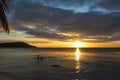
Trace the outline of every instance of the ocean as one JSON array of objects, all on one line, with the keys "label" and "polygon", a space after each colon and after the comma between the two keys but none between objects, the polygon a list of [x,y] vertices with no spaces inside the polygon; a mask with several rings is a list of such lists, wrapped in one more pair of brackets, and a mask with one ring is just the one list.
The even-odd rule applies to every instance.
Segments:
[{"label": "ocean", "polygon": [[[61,48],[54,48],[48,49],[42,48],[38,49],[32,48],[1,48],[0,51],[0,80],[120,80],[120,50],[119,48],[115,49],[108,49],[104,48],[100,49],[88,49],[70,48],[65,48],[67,49]],[[38,60],[38,56],[39,54],[39,58]]]}]

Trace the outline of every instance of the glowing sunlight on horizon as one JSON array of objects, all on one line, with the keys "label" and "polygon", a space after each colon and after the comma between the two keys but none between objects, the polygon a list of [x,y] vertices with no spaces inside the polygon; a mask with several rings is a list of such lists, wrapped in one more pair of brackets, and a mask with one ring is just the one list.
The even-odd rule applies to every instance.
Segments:
[{"label": "glowing sunlight on horizon", "polygon": [[83,42],[75,41],[77,42],[73,42],[74,46],[78,48],[81,47],[85,46],[84,45]]}]

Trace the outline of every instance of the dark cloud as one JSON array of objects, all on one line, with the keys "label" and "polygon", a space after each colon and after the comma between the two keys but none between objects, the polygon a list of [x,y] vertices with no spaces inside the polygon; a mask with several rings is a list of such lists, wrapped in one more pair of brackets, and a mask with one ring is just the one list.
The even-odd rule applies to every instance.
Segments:
[{"label": "dark cloud", "polygon": [[[62,40],[72,39],[76,38],[85,39],[98,39],[98,41],[111,41],[120,40],[120,32],[119,34],[120,27],[119,20],[120,22],[120,17],[119,12],[111,13],[107,14],[103,14],[100,12],[95,12],[97,11],[92,12],[92,11],[85,13],[73,13],[73,12],[69,10],[65,10],[58,8],[47,6],[42,4],[44,3],[49,4],[51,3],[53,6],[53,4],[58,2],[63,4],[64,5],[72,5],[72,3],[77,4],[78,1],[80,4],[81,5],[86,3],[87,4],[86,2],[90,3],[90,1],[84,0],[64,0],[37,0],[42,2],[39,3],[35,1],[33,2],[33,0],[31,1],[26,1],[16,0],[16,2],[12,3],[11,10],[14,12],[10,20],[11,25],[14,25],[14,29],[17,30],[21,31],[25,31],[25,34],[32,35],[33,37],[53,39]],[[107,0],[99,1],[92,0],[97,3],[94,5],[97,5],[105,8],[106,7],[100,4],[104,3],[108,8],[114,8],[111,6],[112,7],[107,6]],[[79,34],[78,36],[72,35],[73,33],[75,34]],[[64,1],[66,3],[63,3]],[[48,1],[52,1],[50,2]],[[54,3],[52,3],[53,1]],[[29,26],[30,24],[31,26]],[[32,26],[32,28],[30,27]],[[73,1],[75,2],[72,2]],[[82,2],[79,2],[80,1]]]},{"label": "dark cloud", "polygon": [[76,18],[80,18],[74,21],[76,22],[70,23],[71,24],[67,25],[67,28],[62,28],[63,30],[72,32],[72,31],[80,33],[85,33],[87,35],[111,35],[112,33],[119,32],[119,28],[120,24],[119,26],[120,17],[115,17],[111,16],[103,15],[88,13],[86,14],[81,14]]},{"label": "dark cloud", "polygon": [[100,3],[96,4],[97,6],[102,7],[109,10],[119,10],[120,12],[120,0],[104,0]]}]

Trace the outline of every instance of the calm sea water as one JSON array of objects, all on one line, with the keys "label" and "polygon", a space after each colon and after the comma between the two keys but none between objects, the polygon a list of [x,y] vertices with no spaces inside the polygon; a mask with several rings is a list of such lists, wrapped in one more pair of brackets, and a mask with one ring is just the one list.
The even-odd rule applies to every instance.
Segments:
[{"label": "calm sea water", "polygon": [[[120,80],[120,50],[104,49],[97,50],[93,49],[51,49],[12,49],[2,48],[4,49],[0,49],[0,80]],[[36,59],[38,54],[39,55],[45,58],[42,59]]]}]

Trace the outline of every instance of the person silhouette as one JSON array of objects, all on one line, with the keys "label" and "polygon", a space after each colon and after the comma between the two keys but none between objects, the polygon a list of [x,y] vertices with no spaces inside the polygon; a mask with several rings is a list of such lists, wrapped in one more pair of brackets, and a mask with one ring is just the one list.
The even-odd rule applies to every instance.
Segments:
[{"label": "person silhouette", "polygon": [[38,61],[40,58],[40,56],[38,54],[37,57]]},{"label": "person silhouette", "polygon": [[43,60],[45,58],[41,56],[41,58],[38,54],[37,56],[37,60]]}]

